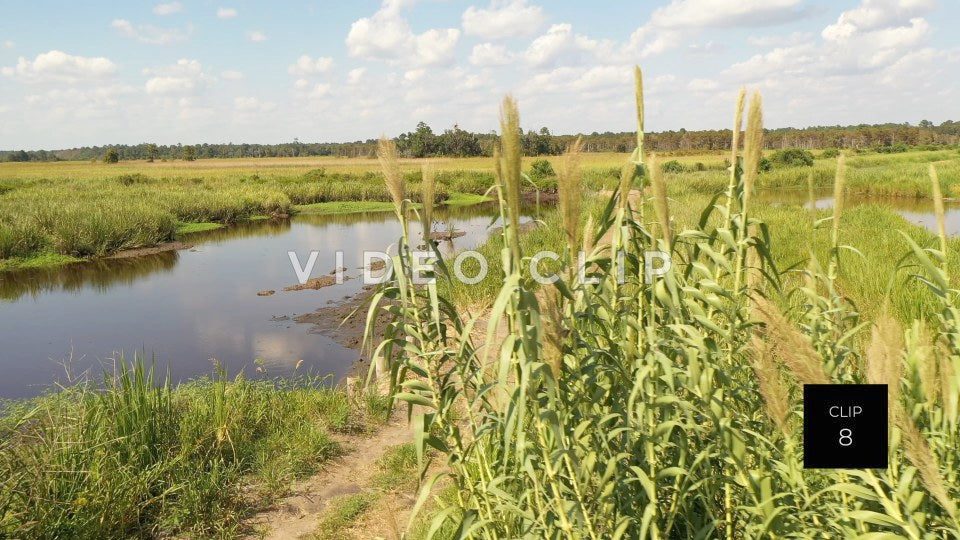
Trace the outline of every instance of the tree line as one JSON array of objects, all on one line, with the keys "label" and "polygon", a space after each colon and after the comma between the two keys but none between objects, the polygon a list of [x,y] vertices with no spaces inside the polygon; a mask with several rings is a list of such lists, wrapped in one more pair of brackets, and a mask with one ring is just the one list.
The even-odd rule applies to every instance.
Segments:
[{"label": "tree line", "polygon": [[[223,144],[169,145],[151,144],[92,146],[59,150],[0,151],[0,161],[104,160],[110,162],[122,160],[152,160],[326,156],[349,157],[371,157],[375,155],[377,139],[338,143],[307,143],[294,139],[291,143],[269,144],[230,143]],[[960,121],[947,120],[938,125],[923,119],[918,125],[888,123],[884,124],[845,126],[820,126],[804,128],[778,128],[765,131],[765,146],[770,149],[795,148],[850,148],[861,149],[912,146],[960,144]],[[497,139],[496,132],[480,133],[463,130],[457,125],[438,134],[423,121],[412,131],[404,133],[395,138],[399,153],[404,157],[464,157],[492,155]],[[636,132],[610,132],[569,135],[555,135],[544,127],[522,133],[521,140],[524,154],[529,156],[561,154],[577,137],[582,137],[584,152],[629,152],[636,144]],[[732,130],[681,130],[654,132],[645,135],[645,148],[656,151],[711,151],[728,149]]]}]

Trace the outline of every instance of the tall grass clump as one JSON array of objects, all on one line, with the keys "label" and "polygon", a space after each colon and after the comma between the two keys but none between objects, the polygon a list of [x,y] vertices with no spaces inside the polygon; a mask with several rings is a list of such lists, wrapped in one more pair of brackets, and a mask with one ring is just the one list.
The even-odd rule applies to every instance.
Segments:
[{"label": "tall grass clump", "polygon": [[129,364],[119,360],[115,371],[98,383],[72,387],[0,410],[0,538],[61,538],[92,539],[145,537],[235,537],[247,532],[242,520],[286,491],[294,480],[312,473],[341,450],[330,433],[364,428],[364,407],[341,390],[331,389],[325,381],[308,377],[271,381],[251,381],[240,376],[229,381],[220,370],[215,376],[174,386],[154,373],[141,358]]},{"label": "tall grass clump", "polygon": [[[656,163],[637,150],[618,190],[582,234],[587,249],[584,282],[566,268],[552,285],[539,285],[527,271],[528,254],[507,226],[501,246],[503,281],[487,314],[465,317],[434,282],[415,281],[412,248],[401,240],[394,261],[395,276],[374,295],[370,319],[383,309],[392,319],[375,351],[396,401],[410,406],[422,483],[415,514],[441,479],[453,486],[452,497],[441,499],[427,536],[442,530],[461,538],[927,538],[960,536],[958,517],[960,317],[942,249],[921,246],[905,234],[905,261],[920,275],[937,301],[923,317],[899,326],[879,320],[874,334],[881,343],[869,344],[870,327],[835,284],[846,251],[837,227],[831,233],[826,272],[813,258],[800,285],[788,290],[786,273],[773,262],[770,230],[751,205],[763,135],[760,96],[750,98],[742,154],[733,146],[729,182],[720,184],[693,227],[671,230],[670,201]],[[806,383],[854,383],[881,380],[892,386],[889,465],[887,469],[806,470],[802,460],[802,385]],[[503,132],[496,161],[500,203],[508,217],[517,203],[516,106],[508,97],[501,110]],[[649,173],[656,213],[649,223],[625,188]],[[668,250],[674,264],[663,273],[648,272],[644,255],[653,249]],[[453,280],[440,253],[428,277]],[[740,94],[735,113],[734,144],[738,136],[746,95]],[[442,461],[442,472],[429,474],[431,456]],[[832,171],[842,188],[843,162]],[[578,188],[575,180],[558,183],[561,190]],[[568,232],[563,236],[571,249],[579,249]],[[842,206],[831,222],[839,228]]]}]

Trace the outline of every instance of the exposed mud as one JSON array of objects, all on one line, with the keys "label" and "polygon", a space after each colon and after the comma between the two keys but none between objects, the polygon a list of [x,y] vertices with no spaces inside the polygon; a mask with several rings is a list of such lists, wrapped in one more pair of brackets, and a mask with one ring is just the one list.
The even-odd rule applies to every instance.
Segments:
[{"label": "exposed mud", "polygon": [[[366,375],[370,364],[370,358],[369,351],[362,350],[362,345],[366,324],[366,320],[370,300],[373,294],[373,286],[368,286],[365,290],[342,303],[330,306],[322,307],[311,313],[296,316],[293,320],[297,322],[312,325],[309,332],[326,335],[342,346],[357,351],[358,359],[351,368],[348,376]],[[379,315],[373,328],[373,340],[377,342],[382,335],[387,322],[386,315]]]},{"label": "exposed mud", "polygon": [[[288,286],[283,288],[284,291],[314,290],[330,286],[337,284],[336,277],[329,275],[309,279],[306,283]],[[343,276],[343,282],[352,279],[348,276]]]},{"label": "exposed mud", "polygon": [[106,257],[106,259],[120,259],[137,257],[159,253],[193,248],[193,244],[177,241],[161,244],[157,246],[122,250]]},{"label": "exposed mud", "polygon": [[433,240],[449,240],[467,235],[465,231],[454,230],[452,231],[447,231],[431,232],[429,237]]},{"label": "exposed mud", "polygon": [[[521,223],[518,228],[518,232],[522,234],[526,233],[540,226],[542,224],[537,221],[528,221],[530,222]],[[494,227],[490,229],[490,235],[500,235],[503,231],[503,227]]]}]

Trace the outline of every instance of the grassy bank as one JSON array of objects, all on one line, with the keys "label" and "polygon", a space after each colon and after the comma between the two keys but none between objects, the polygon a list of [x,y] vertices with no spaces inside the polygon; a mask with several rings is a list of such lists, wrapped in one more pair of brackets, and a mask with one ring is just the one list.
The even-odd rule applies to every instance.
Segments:
[{"label": "grassy bank", "polygon": [[292,481],[310,474],[343,449],[330,438],[335,433],[356,433],[367,429],[384,411],[382,401],[350,398],[344,391],[330,388],[322,381],[308,378],[275,381],[227,380],[221,375],[173,387],[160,383],[139,361],[106,379],[102,390],[80,386],[25,402],[4,405],[0,423],[0,537],[27,538],[91,538],[195,536],[232,538],[241,533],[241,519],[284,493]]},{"label": "grassy bank", "polygon": [[[234,222],[294,212],[341,213],[384,210],[390,198],[374,160],[328,160],[214,160],[202,163],[125,163],[115,166],[90,163],[1,163],[0,172],[0,269],[47,266],[77,259],[105,256],[123,249],[152,246],[172,240],[184,234]],[[928,197],[930,187],[923,181],[927,162],[937,162],[947,197],[960,197],[960,156],[954,151],[930,151],[895,154],[856,154],[849,159],[848,189],[858,192],[893,196]],[[400,166],[410,193],[417,194],[421,178],[420,167],[429,162],[437,170],[435,201],[454,205],[479,203],[494,183],[490,159],[401,160]],[[713,152],[700,155],[685,155],[670,159],[666,175],[672,197],[722,190],[727,177],[724,153]],[[776,166],[758,175],[757,188],[806,188],[808,176],[812,176],[815,187],[827,186],[832,173],[832,159],[818,158],[809,166]],[[586,154],[583,159],[583,186],[590,192],[615,185],[624,156],[617,154]],[[555,191],[556,179],[550,176],[523,183],[521,190]],[[523,158],[521,167],[528,171],[532,159]],[[549,158],[559,169],[560,158]]]}]

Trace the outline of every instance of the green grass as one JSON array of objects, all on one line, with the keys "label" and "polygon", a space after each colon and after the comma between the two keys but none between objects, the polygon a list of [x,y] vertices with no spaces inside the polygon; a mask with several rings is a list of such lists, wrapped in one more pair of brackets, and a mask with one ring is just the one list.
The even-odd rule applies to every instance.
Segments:
[{"label": "green grass", "polygon": [[339,201],[335,202],[323,202],[304,205],[294,205],[292,209],[298,213],[325,214],[344,214],[370,212],[385,212],[392,211],[393,207],[392,203],[379,201]]},{"label": "green grass", "polygon": [[368,421],[362,403],[355,402],[342,391],[328,388],[323,382],[305,378],[273,381],[251,381],[240,376],[230,381],[219,375],[173,387],[161,383],[138,361],[105,380],[102,388],[79,386],[24,402],[5,404],[0,419],[0,537],[29,538],[95,538],[195,536],[232,538],[243,532],[242,520],[258,508],[283,494],[293,480],[309,475],[341,450],[330,433],[361,431]]},{"label": "green grass", "polygon": [[176,231],[176,235],[181,235],[218,229],[224,227],[223,223],[205,222],[200,222],[196,223],[182,223],[177,226]]},{"label": "green grass", "polygon": [[344,530],[355,524],[376,502],[379,496],[372,493],[357,493],[336,498],[329,503],[325,512],[312,536],[318,540],[335,540],[347,537]]},{"label": "green grass", "polygon": [[418,484],[418,477],[419,473],[416,448],[411,442],[387,448],[377,463],[378,472],[372,477],[372,484],[381,489],[392,491],[411,492],[415,490]]},{"label": "green grass", "polygon": [[490,202],[495,199],[480,194],[453,192],[443,203],[449,206],[466,206],[478,204],[486,202]]},{"label": "green grass", "polygon": [[[380,174],[372,171],[373,160],[334,161],[344,167],[309,167],[325,160],[278,160],[261,167],[258,160],[221,160],[203,165],[132,163],[113,168],[102,164],[53,163],[0,163],[0,178],[6,187],[0,195],[0,268],[50,265],[60,261],[38,255],[53,254],[80,259],[104,256],[123,249],[153,246],[208,227],[296,211],[327,214],[387,210],[390,199]],[[925,179],[927,163],[936,162],[947,197],[960,197],[960,160],[954,152],[909,152],[900,154],[856,154],[849,159],[848,187],[851,191],[890,196],[927,197],[930,191]],[[494,182],[490,160],[440,160],[435,201],[457,205],[478,204]],[[722,153],[713,152],[676,158],[686,170],[666,175],[671,196],[716,191],[727,185]],[[758,188],[805,188],[808,174],[812,174],[817,187],[828,185],[833,173],[834,159],[817,159],[812,167],[782,167],[760,174]],[[586,155],[583,184],[590,192],[613,187],[619,175],[618,155]],[[402,165],[408,192],[415,200],[421,178],[417,160],[405,160]],[[544,192],[556,190],[556,177],[541,179],[536,187]],[[703,163],[706,170],[696,171],[695,163]],[[534,189],[524,182],[523,190]]]},{"label": "green grass", "polygon": [[23,258],[0,259],[0,272],[10,270],[16,270],[52,268],[82,261],[83,259],[66,255],[55,254],[51,253],[43,253],[31,257]]}]

